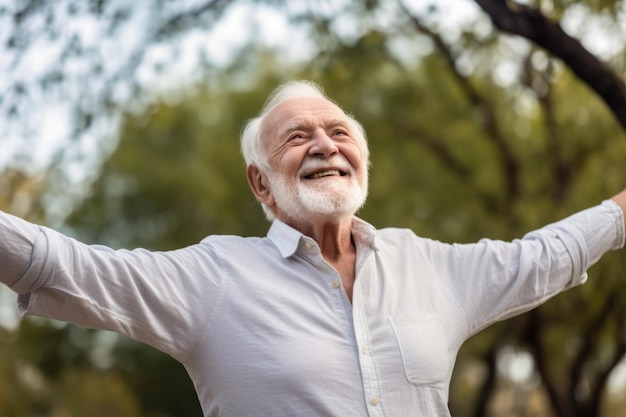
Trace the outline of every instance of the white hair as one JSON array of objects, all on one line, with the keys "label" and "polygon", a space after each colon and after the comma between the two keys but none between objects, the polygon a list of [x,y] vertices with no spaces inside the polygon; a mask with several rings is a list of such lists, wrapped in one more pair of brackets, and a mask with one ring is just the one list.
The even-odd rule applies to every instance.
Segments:
[{"label": "white hair", "polygon": [[[336,103],[327,96],[319,85],[310,81],[291,81],[278,86],[268,97],[258,116],[247,121],[242,130],[240,141],[240,148],[247,167],[253,165],[266,174],[271,171],[269,164],[268,157],[264,147],[262,138],[263,132],[262,126],[265,116],[278,105],[287,100],[292,98],[307,97],[316,97],[325,99],[336,104]],[[365,132],[361,124],[350,115],[344,111],[344,113],[354,128],[359,140],[362,144],[365,160],[369,161],[369,153],[366,136]],[[268,206],[262,203],[261,204],[267,219],[271,222],[275,217]]]}]

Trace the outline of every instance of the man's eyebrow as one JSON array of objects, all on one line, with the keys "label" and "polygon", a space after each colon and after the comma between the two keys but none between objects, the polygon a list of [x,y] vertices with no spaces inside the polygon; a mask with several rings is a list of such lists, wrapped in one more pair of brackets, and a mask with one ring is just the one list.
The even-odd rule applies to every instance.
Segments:
[{"label": "man's eyebrow", "polygon": [[292,122],[286,126],[281,130],[281,134],[283,135],[287,135],[294,131],[298,130],[302,130],[306,131],[311,129],[310,124],[305,122]]},{"label": "man's eyebrow", "polygon": [[[313,129],[313,127],[310,122],[304,121],[294,121],[283,128],[280,132],[281,136],[286,136],[295,131],[300,130],[305,131],[309,131]],[[323,125],[325,129],[338,127],[350,128],[350,124],[348,120],[339,118],[336,118],[325,121]]]},{"label": "man's eyebrow", "polygon": [[305,128],[304,127],[304,123],[298,122],[293,122],[286,126],[285,127],[283,130],[285,132],[290,132],[296,130]]},{"label": "man's eyebrow", "polygon": [[333,120],[329,120],[326,124],[327,127],[346,127],[346,128],[350,127],[348,120],[344,119],[331,119]]}]

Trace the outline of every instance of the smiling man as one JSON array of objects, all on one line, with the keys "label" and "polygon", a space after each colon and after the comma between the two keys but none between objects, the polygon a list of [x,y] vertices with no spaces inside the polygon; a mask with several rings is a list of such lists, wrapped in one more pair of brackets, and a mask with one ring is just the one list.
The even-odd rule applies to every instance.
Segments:
[{"label": "smiling man", "polygon": [[[306,83],[299,83],[285,89],[277,91],[266,107],[266,114],[250,123],[244,131],[242,139],[242,148],[247,164],[247,176],[252,191],[270,215],[308,236],[318,243],[323,257],[339,272],[347,295],[351,300],[356,251],[351,235],[352,217],[365,202],[367,192],[369,155],[364,133],[359,123],[349,117],[336,105],[323,96],[316,87]],[[247,149],[259,146],[258,152],[253,154]]]},{"label": "smiling man", "polygon": [[586,270],[607,251],[623,247],[626,192],[509,243],[484,239],[474,244],[447,244],[420,237],[407,229],[377,229],[355,216],[367,196],[369,156],[363,127],[324,95],[315,84],[296,81],[277,88],[259,115],[245,126],[241,140],[250,187],[272,224],[266,237],[209,236],[196,245],[170,252],[129,251],[86,245],[48,229],[0,212],[0,280],[18,293],[19,313],[50,317],[90,327],[116,331],[160,349],[184,364],[194,382],[205,416],[290,416],[405,416],[448,417],[448,387],[458,349],[467,338],[491,324],[536,307],[555,294],[586,281]]}]

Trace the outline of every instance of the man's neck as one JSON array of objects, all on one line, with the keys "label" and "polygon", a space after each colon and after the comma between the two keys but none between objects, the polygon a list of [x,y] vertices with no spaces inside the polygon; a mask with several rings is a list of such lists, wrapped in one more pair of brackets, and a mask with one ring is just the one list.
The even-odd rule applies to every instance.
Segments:
[{"label": "man's neck", "polygon": [[338,261],[342,256],[351,254],[355,252],[354,244],[351,235],[352,218],[343,221],[311,222],[305,224],[299,223],[295,228],[304,234],[314,239],[320,247],[321,252],[325,259],[332,263]]},{"label": "man's neck", "polygon": [[323,257],[337,272],[341,279],[343,287],[350,302],[352,302],[352,296],[355,277],[356,251],[356,247],[352,238],[351,230],[352,226],[352,216],[340,220],[334,219],[331,220],[315,219],[305,222],[285,222],[303,234],[312,238],[318,243]]},{"label": "man's neck", "polygon": [[351,236],[352,216],[348,216],[337,218],[328,218],[320,216],[311,216],[305,219],[284,218],[284,216],[277,216],[281,221],[297,230],[303,234],[310,237],[317,242],[325,259],[329,261],[335,260],[345,253],[350,253],[354,247]]}]

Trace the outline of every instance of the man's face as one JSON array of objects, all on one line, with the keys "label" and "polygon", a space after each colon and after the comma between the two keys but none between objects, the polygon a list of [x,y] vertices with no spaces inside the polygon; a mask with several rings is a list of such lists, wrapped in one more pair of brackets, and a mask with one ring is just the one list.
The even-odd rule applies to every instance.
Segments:
[{"label": "man's face", "polygon": [[314,97],[302,97],[286,100],[267,114],[262,126],[262,136],[271,172],[267,173],[270,191],[275,203],[274,212],[279,219],[307,220],[312,217],[352,215],[364,204],[367,193],[367,175],[366,144],[340,108],[326,99]]}]

